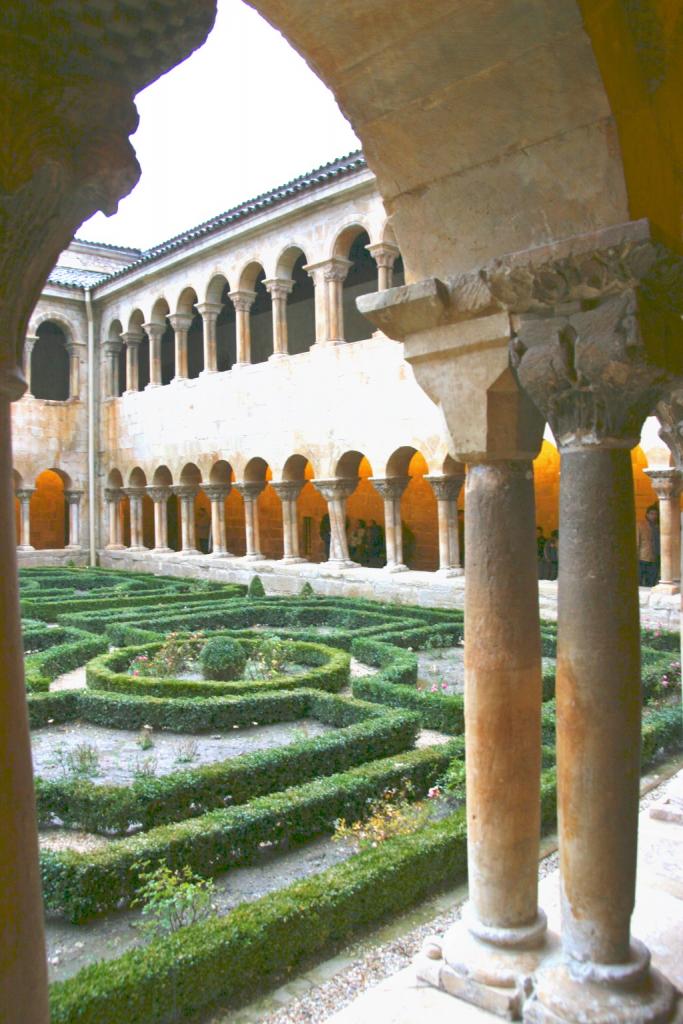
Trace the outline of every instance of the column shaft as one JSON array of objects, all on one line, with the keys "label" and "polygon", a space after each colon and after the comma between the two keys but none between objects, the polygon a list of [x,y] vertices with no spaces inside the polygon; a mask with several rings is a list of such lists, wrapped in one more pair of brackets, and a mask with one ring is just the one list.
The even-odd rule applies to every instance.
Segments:
[{"label": "column shaft", "polygon": [[23,397],[33,397],[31,388],[32,376],[32,355],[35,344],[37,340],[37,336],[27,336],[24,347],[24,372],[27,388]]},{"label": "column shaft", "polygon": [[81,492],[67,492],[66,497],[68,502],[69,512],[69,542],[67,546],[70,548],[80,549],[81,545],[80,532],[80,505],[82,494]]},{"label": "column shaft", "polygon": [[187,379],[188,373],[187,329],[177,328],[174,333],[175,345],[175,373],[174,378],[177,380]]},{"label": "column shaft", "polygon": [[131,392],[137,392],[139,389],[139,354],[138,349],[139,345],[139,341],[126,341],[126,391]]},{"label": "column shaft", "polygon": [[225,515],[224,497],[220,497],[211,499],[212,542],[213,554],[222,554],[226,552],[226,538]]},{"label": "column shaft", "polygon": [[[0,973],[0,1004],[5,1024],[48,1024],[47,979],[33,775],[25,689],[14,530],[10,528],[0,531],[0,707],[0,802],[3,818],[0,830],[0,932],[3,937],[4,956]],[[0,396],[0,516],[6,525],[14,521],[14,497],[12,481],[11,422],[9,401]]]},{"label": "column shaft", "polygon": [[438,527],[439,552],[439,569],[444,570],[449,569],[451,564],[450,549],[450,541],[451,537],[449,527],[449,500],[445,498],[437,498],[437,505]]},{"label": "column shaft", "polygon": [[152,322],[142,325],[149,338],[149,362],[150,380],[146,387],[151,388],[161,386],[162,378],[161,342],[164,331],[164,325],[155,322]]},{"label": "column shaft", "polygon": [[155,540],[155,549],[165,550],[168,548],[167,523],[167,498],[154,502]]},{"label": "column shaft", "polygon": [[465,590],[465,705],[469,888],[475,934],[484,929],[516,929],[531,926],[538,920],[537,881],[540,827],[541,683],[540,632],[537,590],[534,494],[532,463],[521,460],[474,465],[469,468],[466,487],[466,519],[468,562]]},{"label": "column shaft", "polygon": [[630,918],[634,903],[640,763],[641,684],[640,680],[639,617],[633,484],[630,452],[625,448],[589,448],[561,452],[558,645],[557,660],[557,742],[559,817],[563,908],[563,946],[573,959],[616,964],[628,960]]},{"label": "column shaft", "polygon": [[15,492],[20,504],[19,535],[17,539],[19,549],[25,551],[31,551],[35,549],[31,546],[30,534],[30,501],[31,497],[34,492],[33,488],[27,489],[23,488]]}]

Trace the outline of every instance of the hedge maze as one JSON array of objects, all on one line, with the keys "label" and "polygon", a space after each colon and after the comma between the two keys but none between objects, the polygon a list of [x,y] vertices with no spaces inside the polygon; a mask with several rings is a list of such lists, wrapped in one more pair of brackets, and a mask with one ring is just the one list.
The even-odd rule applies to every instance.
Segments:
[{"label": "hedge maze", "polygon": [[[419,652],[456,648],[463,638],[463,613],[350,599],[260,596],[257,587],[223,586],[110,571],[34,569],[21,572],[28,708],[33,730],[85,723],[106,729],[190,735],[198,745],[206,734],[311,721],[325,726],[325,732],[206,764],[182,764],[163,774],[141,772],[128,786],[77,774],[35,778],[40,828],[78,831],[107,840],[88,852],[68,847],[40,851],[47,917],[83,924],[135,904],[144,873],[164,865],[211,879],[254,860],[264,846],[291,849],[334,832],[337,820],[358,821],[386,791],[406,789],[417,800],[464,759],[462,694],[429,691],[420,681]],[[285,977],[306,961],[329,954],[361,931],[463,877],[466,870],[466,828],[462,806],[414,833],[386,841],[322,872],[99,963],[51,986],[53,1024],[157,1024],[186,1019],[218,1003],[235,1004]],[[643,634],[643,766],[681,743],[680,708],[671,694],[679,689],[678,635],[659,632]],[[547,661],[544,675],[542,809],[544,828],[555,822],[554,669]],[[58,677],[84,667],[85,686],[51,689]],[[542,624],[543,654],[554,659],[556,641],[554,624]],[[415,747],[421,729],[438,730],[440,743]]]}]

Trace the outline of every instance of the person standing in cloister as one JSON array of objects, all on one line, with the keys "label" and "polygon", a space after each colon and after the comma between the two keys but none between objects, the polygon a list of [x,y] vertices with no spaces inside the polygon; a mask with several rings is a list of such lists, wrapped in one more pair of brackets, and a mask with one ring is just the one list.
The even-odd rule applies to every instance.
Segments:
[{"label": "person standing in cloister", "polygon": [[653,587],[657,582],[659,574],[659,559],[660,551],[659,528],[659,519],[658,508],[656,504],[652,504],[647,508],[644,522],[639,522],[637,529],[637,544],[639,564],[639,585],[646,587]]}]

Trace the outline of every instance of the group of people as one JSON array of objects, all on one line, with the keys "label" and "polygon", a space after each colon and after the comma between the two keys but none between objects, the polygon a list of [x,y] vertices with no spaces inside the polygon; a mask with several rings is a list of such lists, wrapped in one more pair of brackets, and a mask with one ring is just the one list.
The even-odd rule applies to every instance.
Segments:
[{"label": "group of people", "polygon": [[[347,516],[346,527],[349,553],[351,560],[365,566],[378,568],[386,565],[386,540],[384,527],[372,518],[368,523],[365,519],[357,519],[353,525]],[[403,556],[404,561],[407,565],[412,556],[415,542],[415,536],[406,523],[402,522]],[[329,559],[331,529],[329,515],[325,513],[320,524],[320,535],[325,548],[325,557]]]},{"label": "group of people", "polygon": [[543,527],[539,525],[537,529],[537,543],[538,579],[557,580],[559,560],[558,554],[559,540],[559,531],[556,529],[552,531],[549,537],[545,536]]}]

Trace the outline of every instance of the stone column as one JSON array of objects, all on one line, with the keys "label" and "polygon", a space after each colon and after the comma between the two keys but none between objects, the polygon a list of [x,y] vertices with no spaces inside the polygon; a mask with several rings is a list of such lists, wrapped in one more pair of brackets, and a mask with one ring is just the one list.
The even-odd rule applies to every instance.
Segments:
[{"label": "stone column", "polygon": [[660,540],[660,579],[654,590],[660,593],[675,594],[680,592],[681,572],[681,524],[680,499],[682,476],[678,469],[671,467],[659,469],[649,469],[644,472],[649,476],[659,502]]},{"label": "stone column", "polygon": [[329,336],[328,327],[327,292],[327,284],[325,278],[325,270],[326,262],[307,264],[303,268],[314,282],[315,330],[315,346],[322,346],[326,344]]},{"label": "stone column", "polygon": [[271,485],[280,498],[282,504],[283,526],[283,562],[288,564],[305,562],[307,559],[300,557],[297,510],[297,499],[306,481],[286,481],[272,482]]},{"label": "stone column", "polygon": [[122,345],[122,341],[115,341],[109,340],[104,343],[105,365],[105,381],[106,397],[111,397],[115,398],[119,396],[120,385],[119,376],[119,356]]},{"label": "stone column", "polygon": [[251,364],[251,357],[250,311],[256,296],[256,291],[241,290],[228,293],[236,311],[236,361],[234,365],[239,367]]},{"label": "stone column", "polygon": [[64,490],[64,495],[68,504],[69,514],[69,542],[66,546],[67,550],[81,550],[82,546],[80,532],[80,520],[81,502],[83,494],[83,490],[72,490]]},{"label": "stone column", "polygon": [[165,325],[154,322],[150,322],[142,325],[148,336],[149,342],[149,361],[150,379],[145,388],[145,391],[162,385],[161,344],[161,340],[165,330]]},{"label": "stone column", "polygon": [[206,302],[197,305],[197,311],[201,315],[203,323],[203,342],[204,364],[202,375],[211,374],[217,372],[217,340],[216,329],[217,321],[222,309],[221,303]]},{"label": "stone column", "polygon": [[180,499],[181,525],[181,555],[195,555],[200,554],[196,544],[195,513],[195,499],[199,490],[198,486],[191,484],[180,484],[171,487],[171,491]]},{"label": "stone column", "polygon": [[244,498],[246,539],[246,553],[245,558],[251,561],[263,560],[264,556],[261,552],[258,507],[258,497],[264,489],[266,485],[265,481],[245,482],[247,481],[234,484],[234,486]]},{"label": "stone column", "polygon": [[154,504],[154,532],[155,542],[152,554],[168,553],[172,550],[168,544],[168,529],[167,506],[171,491],[170,487],[154,485],[146,486],[146,491]]},{"label": "stone column", "polygon": [[188,379],[188,347],[187,340],[189,330],[193,320],[192,314],[180,312],[168,315],[168,320],[174,331],[175,343],[175,372],[173,382]]},{"label": "stone column", "polygon": [[271,297],[272,303],[273,331],[273,355],[269,358],[279,358],[288,355],[287,297],[292,291],[294,282],[290,279],[280,279],[276,278],[263,281]]},{"label": "stone column", "polygon": [[24,374],[26,379],[27,389],[22,397],[25,399],[30,399],[34,397],[31,390],[32,372],[32,355],[35,344],[38,340],[38,337],[34,335],[27,335],[25,341],[23,353]]},{"label": "stone column", "polygon": [[[624,266],[634,275],[652,268],[655,252],[629,244],[587,264],[616,269],[608,280],[612,290],[589,308],[567,303],[540,318],[530,313],[517,317],[514,351],[521,383],[546,416],[559,445],[561,459],[556,697],[557,713],[558,815],[560,846],[563,964],[545,967],[537,976],[535,997],[524,1018],[533,1024],[617,1020],[622,1024],[657,1024],[673,1019],[673,987],[656,971],[650,969],[648,950],[629,933],[635,897],[642,708],[638,579],[634,493],[630,449],[638,444],[642,426],[667,378],[663,369],[648,359],[648,337],[640,332],[638,291],[624,276]],[[654,333],[653,354],[660,353],[661,332],[668,327],[659,323]],[[647,308],[650,312],[655,281],[650,284]]]},{"label": "stone column", "polygon": [[328,332],[327,343],[332,345],[345,343],[343,315],[343,283],[352,264],[349,260],[336,257],[326,263],[324,275],[327,286]]},{"label": "stone column", "polygon": [[80,352],[83,346],[75,342],[70,342],[65,345],[69,358],[69,399],[75,401],[80,399]]},{"label": "stone column", "polygon": [[385,479],[371,478],[370,481],[384,500],[384,508],[386,551],[387,558],[386,570],[391,573],[407,571],[408,567],[403,562],[403,544],[401,514],[401,497],[409,481],[409,477],[394,477]]},{"label": "stone column", "polygon": [[225,501],[231,490],[231,484],[213,483],[215,484],[203,484],[202,489],[211,502],[212,557],[233,557],[227,549],[226,542]]},{"label": "stone column", "polygon": [[122,526],[120,516],[120,503],[124,493],[119,488],[107,488],[105,491],[105,499],[107,503],[108,511],[108,527],[109,541],[106,546],[106,550],[120,550],[124,548],[122,541]]},{"label": "stone column", "polygon": [[437,505],[439,540],[439,573],[444,576],[451,577],[463,574],[458,527],[457,502],[465,479],[465,473],[441,476],[429,475],[424,478],[431,484],[437,500]]},{"label": "stone column", "polygon": [[30,501],[31,497],[35,492],[35,488],[26,488],[24,487],[16,490],[16,496],[20,503],[20,515],[18,545],[18,550],[27,552],[35,550],[30,541]]},{"label": "stone column", "polygon": [[400,254],[398,247],[390,243],[383,242],[371,244],[365,247],[375,260],[378,268],[378,292],[392,288],[393,274],[393,269],[395,261]]},{"label": "stone column", "polygon": [[131,535],[130,546],[130,550],[139,551],[147,550],[144,544],[143,529],[143,496],[146,490],[142,487],[125,487],[122,492],[129,498],[130,518],[130,529]]},{"label": "stone column", "polygon": [[131,331],[122,333],[121,337],[126,347],[126,388],[124,393],[128,394],[139,391],[139,347],[142,341],[142,334]]},{"label": "stone column", "polygon": [[335,478],[326,480],[315,480],[311,481],[328,503],[328,510],[331,532],[328,565],[337,568],[353,568],[358,567],[358,563],[353,562],[350,557],[346,529],[346,501],[355,490],[358,484],[358,478],[347,479]]}]

